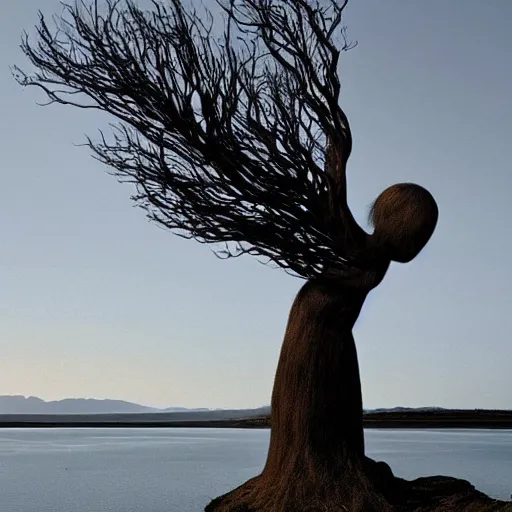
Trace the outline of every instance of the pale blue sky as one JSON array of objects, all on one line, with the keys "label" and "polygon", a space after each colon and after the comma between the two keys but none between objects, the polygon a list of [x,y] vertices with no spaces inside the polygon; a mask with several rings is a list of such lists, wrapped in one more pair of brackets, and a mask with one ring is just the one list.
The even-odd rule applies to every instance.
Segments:
[{"label": "pale blue sky", "polygon": [[[289,308],[303,281],[264,266],[251,257],[228,261],[216,260],[207,246],[181,239],[146,221],[143,210],[132,208],[129,185],[119,185],[82,147],[75,147],[106,122],[103,115],[59,106],[43,108],[35,104],[44,97],[35,90],[23,91],[11,76],[8,65],[26,63],[19,49],[21,29],[33,30],[38,7],[49,15],[59,9],[56,0],[17,0],[0,5],[0,149],[1,153],[0,250],[0,394],[37,395],[49,400],[72,396],[124,399],[157,406],[251,407],[268,403]],[[365,407],[440,405],[448,407],[512,408],[512,274],[510,141],[512,133],[512,67],[511,0],[432,0],[428,2],[397,0],[351,0],[346,19],[349,37],[359,41],[358,47],[342,57],[342,103],[353,126],[354,150],[349,163],[349,200],[356,216],[364,224],[368,204],[387,186],[400,181],[414,181],[430,189],[441,207],[438,228],[426,249],[409,265],[394,264],[383,283],[369,298],[354,331],[359,352]]]}]

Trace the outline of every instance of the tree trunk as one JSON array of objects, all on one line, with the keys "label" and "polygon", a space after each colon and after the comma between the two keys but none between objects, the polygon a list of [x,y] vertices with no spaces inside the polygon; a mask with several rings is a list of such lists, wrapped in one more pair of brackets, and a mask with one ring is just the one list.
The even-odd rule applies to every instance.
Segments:
[{"label": "tree trunk", "polygon": [[356,351],[352,330],[368,291],[378,284],[384,275],[388,265],[382,265],[379,271],[361,273],[358,277],[341,283],[335,280],[316,280],[307,282],[297,295],[291,310],[274,383],[271,414],[271,436],[267,460],[262,473],[230,492],[215,499],[204,510],[208,512],[431,512],[512,512],[512,504],[491,499],[478,491],[467,481],[443,476],[426,477],[410,481],[395,477],[387,464],[370,460],[364,454],[361,389]]},{"label": "tree trunk", "polygon": [[291,310],[274,383],[271,414],[271,439],[266,463],[262,473],[231,492],[214,500],[206,507],[205,511],[251,511],[280,512],[325,511],[384,511],[391,509],[385,499],[375,489],[364,453],[361,388],[356,349],[352,333],[352,329],[361,309],[368,290],[327,280],[314,280],[305,284],[297,296]]}]

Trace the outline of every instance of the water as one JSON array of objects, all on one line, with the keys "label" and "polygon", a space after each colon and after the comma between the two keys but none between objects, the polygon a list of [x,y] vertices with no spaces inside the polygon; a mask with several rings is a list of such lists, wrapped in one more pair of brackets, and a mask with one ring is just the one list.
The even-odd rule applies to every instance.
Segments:
[{"label": "water", "polygon": [[[269,430],[210,429],[0,429],[0,511],[5,512],[178,512],[201,511],[210,499],[229,490],[260,472],[265,460],[269,437]],[[388,461],[397,475],[409,478],[434,474],[446,474],[468,479],[479,489],[496,498],[508,499],[512,491],[512,431],[478,430],[368,430],[366,434],[367,454],[373,458]]]}]

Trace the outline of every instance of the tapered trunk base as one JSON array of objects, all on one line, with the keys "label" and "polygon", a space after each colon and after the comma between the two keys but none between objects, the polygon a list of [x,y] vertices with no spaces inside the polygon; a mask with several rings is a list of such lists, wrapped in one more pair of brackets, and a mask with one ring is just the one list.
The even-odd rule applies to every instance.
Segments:
[{"label": "tapered trunk base", "polygon": [[358,483],[354,480],[349,487],[343,485],[337,486],[332,483],[323,485],[317,489],[305,487],[297,486],[295,482],[291,482],[289,486],[283,485],[283,481],[272,484],[267,482],[263,474],[246,482],[241,486],[226,494],[215,499],[205,508],[206,512],[322,512],[345,512],[349,511],[360,512],[391,512],[392,508],[382,495],[364,481]]},{"label": "tapered trunk base", "polygon": [[420,478],[410,481],[395,477],[387,464],[366,459],[364,472],[357,475],[359,481],[346,486],[348,482],[333,482],[329,485],[324,485],[321,492],[304,493],[297,489],[293,481],[286,485],[272,484],[266,480],[264,473],[246,482],[232,491],[214,499],[205,507],[205,512],[385,512],[512,512],[512,503],[492,499],[477,490],[468,481],[444,476],[436,476]]},{"label": "tapered trunk base", "polygon": [[510,504],[496,502],[475,490],[469,482],[446,477],[432,477],[408,481],[395,477],[387,464],[373,461],[365,456],[361,389],[356,349],[352,329],[369,290],[379,283],[387,269],[388,263],[381,268],[345,282],[322,279],[308,281],[300,290],[292,306],[275,377],[271,408],[271,434],[266,464],[261,474],[228,493],[215,499],[205,508],[206,512],[422,512],[432,511],[445,512],[512,510]]}]

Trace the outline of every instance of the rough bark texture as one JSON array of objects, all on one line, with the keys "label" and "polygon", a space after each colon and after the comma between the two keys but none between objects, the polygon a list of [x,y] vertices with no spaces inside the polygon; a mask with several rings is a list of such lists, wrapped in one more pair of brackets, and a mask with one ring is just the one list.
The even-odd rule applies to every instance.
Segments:
[{"label": "rough bark texture", "polygon": [[249,511],[253,512],[388,511],[413,511],[506,510],[506,504],[489,499],[465,481],[441,476],[418,479],[411,482],[394,477],[388,465],[365,458],[362,419],[362,399],[356,349],[352,329],[368,292],[381,281],[389,265],[385,262],[374,266],[379,270],[362,273],[350,282],[318,279],[307,282],[300,291],[292,307],[277,369],[272,399],[271,436],[267,460],[262,473],[230,492],[213,500],[204,510],[220,512]]},{"label": "rough bark texture", "polygon": [[[277,369],[272,399],[271,436],[267,461],[262,473],[209,506],[206,510],[233,511],[242,506],[247,510],[263,511],[364,510],[384,511],[388,508],[385,500],[374,488],[365,468],[361,391],[356,349],[352,332],[369,287],[341,285],[335,281],[317,279],[307,282],[300,291],[292,307]],[[384,267],[379,278],[384,276]]]}]

